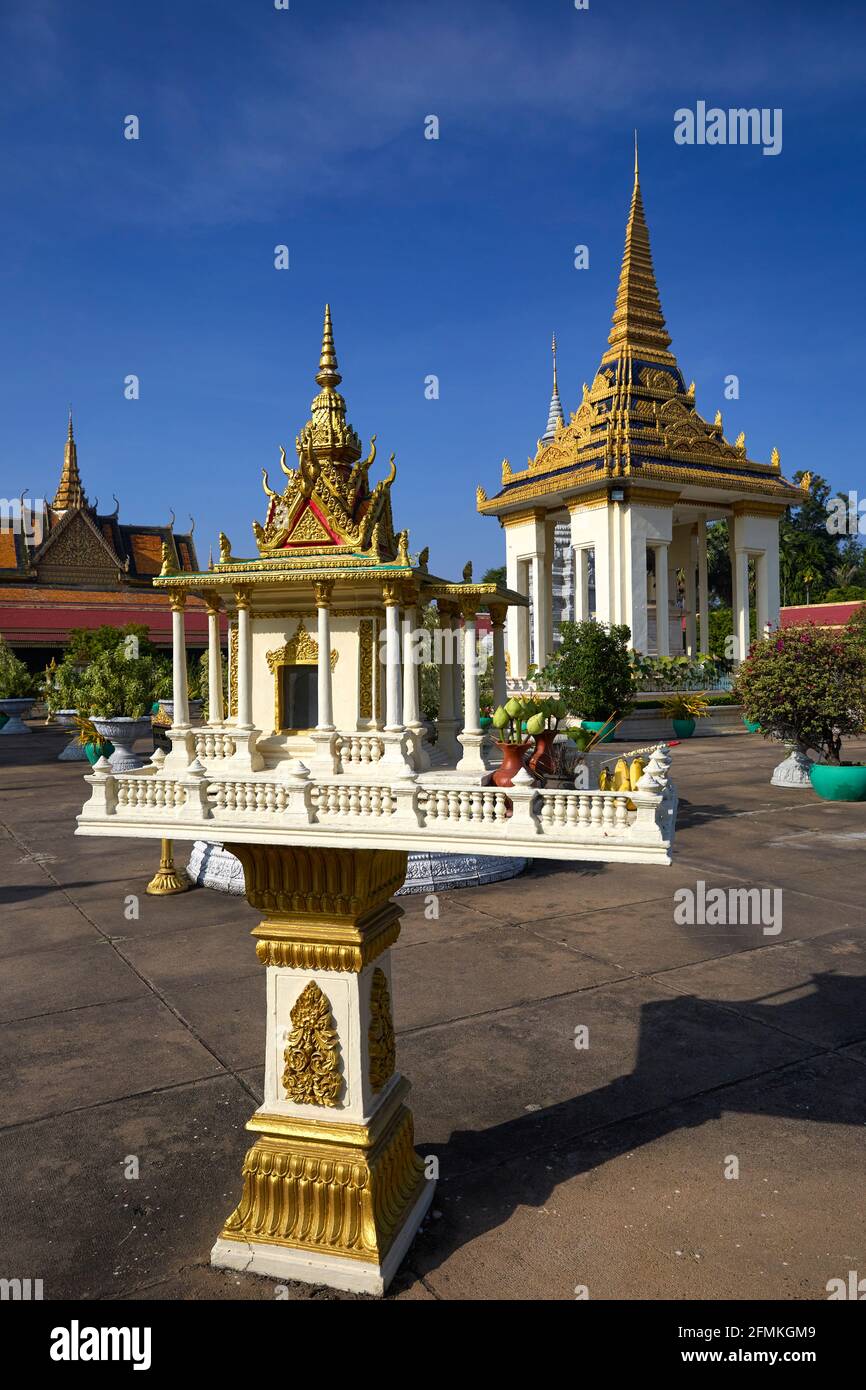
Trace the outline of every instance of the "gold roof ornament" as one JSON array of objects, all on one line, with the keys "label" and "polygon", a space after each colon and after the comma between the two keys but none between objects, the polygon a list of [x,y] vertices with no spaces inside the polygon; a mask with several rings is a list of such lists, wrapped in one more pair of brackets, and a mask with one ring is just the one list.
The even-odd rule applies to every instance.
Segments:
[{"label": "gold roof ornament", "polygon": [[800,487],[803,492],[808,494],[810,492],[813,479],[813,475],[811,471],[806,471],[802,476],[800,480]]},{"label": "gold roof ornament", "polygon": [[771,452],[770,462],[772,467],[778,471],[780,468],[780,453],[777,447],[774,446]]},{"label": "gold roof ornament", "polygon": [[625,244],[608,344],[591,386],[584,388],[579,408],[540,441],[537,451],[521,471],[503,471],[499,493],[489,498],[482,487],[477,490],[477,509],[484,514],[501,516],[529,505],[543,505],[546,496],[555,494],[560,507],[564,494],[576,497],[579,489],[597,487],[599,480],[629,479],[705,486],[719,491],[764,492],[785,505],[796,492],[774,466],[748,459],[744,434],[735,445],[724,438],[721,410],[711,425],[696,409],[694,381],[687,386],[670,343],[654,273],[636,151],[633,189],[627,222]]},{"label": "gold roof ornament", "polygon": [[667,331],[655,277],[640,185],[637,149],[637,136],[635,132],[634,182],[619,283],[610,333],[608,339],[609,347],[601,361],[616,361],[623,349],[644,359],[676,365],[676,359],[668,350],[671,340]]},{"label": "gold roof ornament", "polygon": [[52,505],[53,510],[62,511],[87,508],[87,501],[79,472],[77,457],[77,449],[74,437],[72,411],[70,406],[68,421],[68,434],[64,452],[64,461],[59,484]]},{"label": "gold roof ornament", "polygon": [[294,551],[301,555],[353,551],[392,561],[399,551],[391,513],[390,490],[396,476],[395,456],[391,454],[389,474],[370,490],[369,471],[376,458],[376,435],[372,437],[368,456],[363,459],[359,437],[347,420],[345,398],[336,390],[342,379],[337,360],[330,307],[326,304],[319,364],[315,379],[320,389],[311,405],[311,416],[296,437],[297,469],[288,468],[285,449],[280,446],[280,467],[287,481],[281,494],[270,487],[267,470],[263,470],[262,485],[269,502],[265,525],[255,522],[252,527],[260,556],[286,560]]}]

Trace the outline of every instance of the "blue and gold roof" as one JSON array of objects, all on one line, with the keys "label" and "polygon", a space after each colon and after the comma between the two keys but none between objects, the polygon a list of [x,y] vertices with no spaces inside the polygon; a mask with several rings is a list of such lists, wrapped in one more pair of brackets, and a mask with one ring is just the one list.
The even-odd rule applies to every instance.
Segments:
[{"label": "blue and gold roof", "polygon": [[763,495],[785,506],[801,494],[781,476],[778,450],[774,449],[768,465],[749,459],[743,433],[732,444],[724,435],[720,411],[711,424],[696,410],[694,382],[687,386],[672,351],[656,282],[640,184],[636,150],[633,188],[623,258],[608,345],[591,386],[584,384],[581,404],[566,422],[563,418],[539,440],[536,453],[521,471],[513,471],[507,459],[502,464],[501,490],[489,500],[482,487],[476,491],[479,512],[496,515],[508,512],[516,503],[543,503],[545,495],[628,479],[715,487]]}]

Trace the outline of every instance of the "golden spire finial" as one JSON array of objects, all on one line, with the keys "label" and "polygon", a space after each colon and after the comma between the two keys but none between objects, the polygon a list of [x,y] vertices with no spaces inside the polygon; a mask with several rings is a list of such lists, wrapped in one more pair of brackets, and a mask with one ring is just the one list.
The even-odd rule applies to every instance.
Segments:
[{"label": "golden spire finial", "polygon": [[85,508],[87,503],[78,468],[77,451],[73,430],[72,410],[70,404],[68,422],[68,431],[64,454],[64,461],[58,488],[52,504],[53,509],[63,511],[75,508]]},{"label": "golden spire finial", "polygon": [[636,127],[634,130],[634,177],[636,185],[639,181],[638,143],[638,133]]},{"label": "golden spire finial", "polygon": [[558,389],[557,382],[557,348],[555,332],[552,337],[553,380],[553,389],[555,393]]},{"label": "golden spire finial", "polygon": [[330,305],[326,303],[325,310],[322,344],[320,357],[319,370],[315,378],[318,384],[324,388],[332,388],[337,386],[342,379],[338,369],[338,365],[334,345]]},{"label": "golden spire finial", "polygon": [[602,358],[602,363],[617,360],[624,352],[658,362],[675,363],[674,355],[667,351],[671,340],[666,328],[653,268],[648,229],[646,223],[639,180],[636,144],[635,149],[635,178],[626,231],[625,245],[608,350]]}]

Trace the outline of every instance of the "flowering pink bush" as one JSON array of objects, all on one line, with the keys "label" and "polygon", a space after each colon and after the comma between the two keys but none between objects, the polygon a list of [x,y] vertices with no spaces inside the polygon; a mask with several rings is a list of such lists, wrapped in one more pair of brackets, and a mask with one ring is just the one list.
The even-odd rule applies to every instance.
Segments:
[{"label": "flowering pink bush", "polygon": [[843,735],[861,734],[866,726],[866,646],[845,629],[836,632],[809,625],[783,628],[754,643],[737,674],[736,690],[748,719],[760,723],[763,735],[819,752],[825,761],[839,764]]}]

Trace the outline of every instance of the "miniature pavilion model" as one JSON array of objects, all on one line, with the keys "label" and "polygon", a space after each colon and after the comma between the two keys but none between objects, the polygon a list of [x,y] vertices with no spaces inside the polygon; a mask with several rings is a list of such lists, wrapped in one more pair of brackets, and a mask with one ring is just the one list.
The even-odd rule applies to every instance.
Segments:
[{"label": "miniature pavilion model", "polygon": [[[410,556],[407,532],[395,532],[392,517],[393,455],[385,479],[371,483],[376,441],[365,456],[347,417],[327,310],[312,416],[296,439],[297,469],[280,460],[286,482],[279,494],[264,473],[265,524],[254,523],[257,558],[235,558],[224,535],[218,563],[202,574],[173,573],[170,555],[155,584],[170,595],[175,625],[172,747],[139,771],[115,775],[103,759],[88,778],[92,794],[78,819],[78,834],[218,841],[242,861],[247,899],[263,914],[254,934],[267,977],[265,1100],[248,1125],[255,1137],[244,1164],[242,1198],[213,1249],[214,1264],[350,1289],[383,1291],[418,1228],[435,1186],[413,1147],[407,1084],[396,1069],[389,958],[402,915],[391,899],[403,882],[409,850],[668,864],[677,805],[664,746],[655,750],[635,790],[602,791],[588,786],[537,787],[528,774],[507,790],[491,784],[479,715],[476,613],[483,603],[493,616],[495,699],[505,699],[504,625],[507,609],[526,599],[494,584],[446,581],[429,572],[426,552]],[[204,597],[210,614],[209,723],[190,726],[183,608],[190,593]],[[419,606],[437,606],[441,699],[434,746],[420,716],[418,690]],[[231,622],[229,711],[223,711],[219,618],[225,609]]]},{"label": "miniature pavilion model", "polygon": [[[489,499],[481,486],[477,491],[478,512],[498,517],[506,533],[507,584],[533,600],[531,630],[526,609],[514,606],[508,614],[507,650],[510,676],[524,679],[530,660],[541,668],[553,651],[552,574],[555,525],[568,520],[575,562],[574,617],[629,625],[634,650],[661,655],[709,652],[709,627],[704,616],[698,639],[696,616],[708,614],[706,522],[725,518],[729,522],[736,655],[741,658],[749,647],[749,563],[754,562],[758,631],[779,624],[779,522],[787,507],[801,500],[802,491],[782,478],[776,448],[768,465],[748,459],[744,433],[732,444],[724,436],[720,411],[711,425],[696,411],[694,382],[687,387],[670,345],[656,284],[640,187],[636,147],[633,190],[620,279],[607,349],[591,386],[584,385],[582,403],[566,423],[558,391],[554,354],[554,384],[547,429],[523,471],[513,471],[507,459],[503,462],[500,492]],[[683,606],[674,605],[677,571],[684,573]],[[594,557],[594,612],[590,612],[590,555]]]}]

